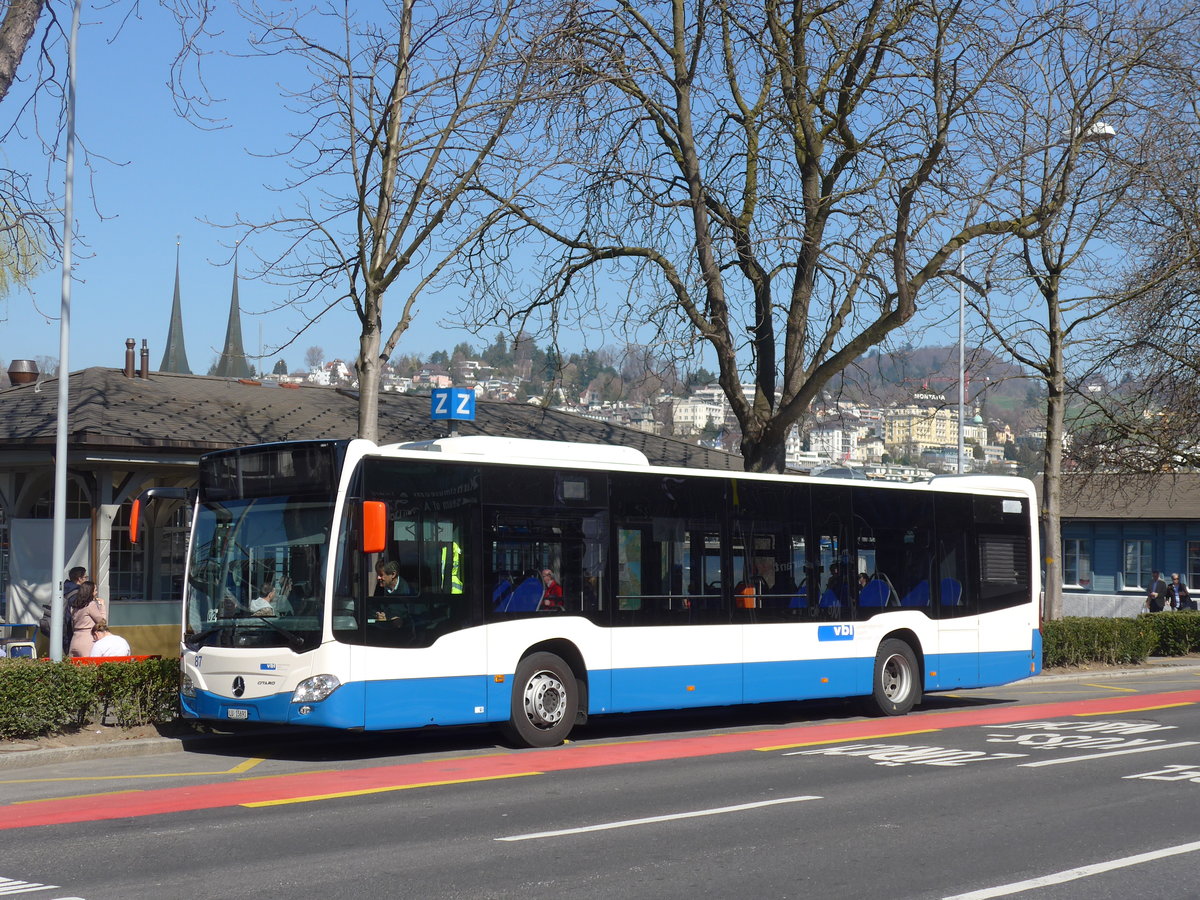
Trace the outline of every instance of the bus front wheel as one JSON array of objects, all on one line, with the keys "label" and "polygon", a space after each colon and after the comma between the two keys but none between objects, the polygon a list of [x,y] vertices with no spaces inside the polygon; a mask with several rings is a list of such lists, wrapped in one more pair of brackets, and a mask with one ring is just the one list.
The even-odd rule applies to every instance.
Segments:
[{"label": "bus front wheel", "polygon": [[548,747],[560,745],[566,738],[575,723],[579,701],[579,694],[574,674],[566,662],[554,654],[539,652],[526,657],[518,664],[514,678],[510,719],[506,729],[509,737],[517,745],[531,747]]},{"label": "bus front wheel", "polygon": [[895,716],[907,714],[922,697],[921,679],[914,652],[908,643],[897,639],[887,639],[881,643],[875,659],[873,679],[873,692],[869,700],[869,711],[874,715]]}]

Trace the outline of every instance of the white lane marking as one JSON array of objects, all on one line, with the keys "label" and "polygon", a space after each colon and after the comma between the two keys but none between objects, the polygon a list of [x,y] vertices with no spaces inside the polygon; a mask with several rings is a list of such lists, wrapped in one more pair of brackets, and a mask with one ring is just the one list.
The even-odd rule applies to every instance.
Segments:
[{"label": "white lane marking", "polygon": [[1077,762],[1137,753],[1152,752],[1193,746],[1200,742],[1185,741],[1169,744],[1165,744],[1147,747],[1140,747],[1079,756],[1042,760],[1035,762],[1020,764],[1020,767],[1039,767]]},{"label": "white lane marking", "polygon": [[587,833],[698,817],[710,816],[823,798],[819,796],[797,796],[717,808],[613,822],[575,828],[494,838],[497,841],[512,842]]},{"label": "white lane marking", "polygon": [[10,878],[0,877],[0,895],[4,896],[28,893],[58,888],[58,885],[49,885],[45,884],[28,882]]},{"label": "white lane marking", "polygon": [[943,898],[943,900],[987,900],[1063,883],[1176,855],[1193,852],[1200,850],[1200,841],[1187,844],[1080,867],[1041,877]]}]

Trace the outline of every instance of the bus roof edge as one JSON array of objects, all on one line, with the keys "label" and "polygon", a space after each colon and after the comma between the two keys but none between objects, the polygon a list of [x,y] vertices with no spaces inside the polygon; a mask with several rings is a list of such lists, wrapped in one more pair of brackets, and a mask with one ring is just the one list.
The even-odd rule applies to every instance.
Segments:
[{"label": "bus roof edge", "polygon": [[578,442],[554,441],[488,436],[458,436],[425,441],[396,444],[396,449],[443,453],[458,456],[482,456],[507,462],[522,461],[547,461],[582,464],[598,464],[637,467],[649,467],[649,460],[643,452],[632,447]]}]

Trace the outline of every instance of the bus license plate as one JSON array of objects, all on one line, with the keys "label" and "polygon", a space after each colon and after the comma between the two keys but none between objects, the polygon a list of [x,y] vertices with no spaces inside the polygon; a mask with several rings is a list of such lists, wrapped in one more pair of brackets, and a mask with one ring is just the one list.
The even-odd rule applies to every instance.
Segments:
[{"label": "bus license plate", "polygon": [[229,708],[227,711],[227,718],[231,719],[242,720],[248,719],[249,713],[249,709]]}]

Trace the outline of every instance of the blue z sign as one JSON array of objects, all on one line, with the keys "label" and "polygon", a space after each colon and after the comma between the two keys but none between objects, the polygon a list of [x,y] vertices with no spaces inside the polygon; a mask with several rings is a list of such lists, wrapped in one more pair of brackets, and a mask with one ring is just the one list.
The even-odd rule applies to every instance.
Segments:
[{"label": "blue z sign", "polygon": [[439,388],[431,391],[431,420],[460,420],[473,421],[475,417],[475,393],[472,389],[456,388]]}]

